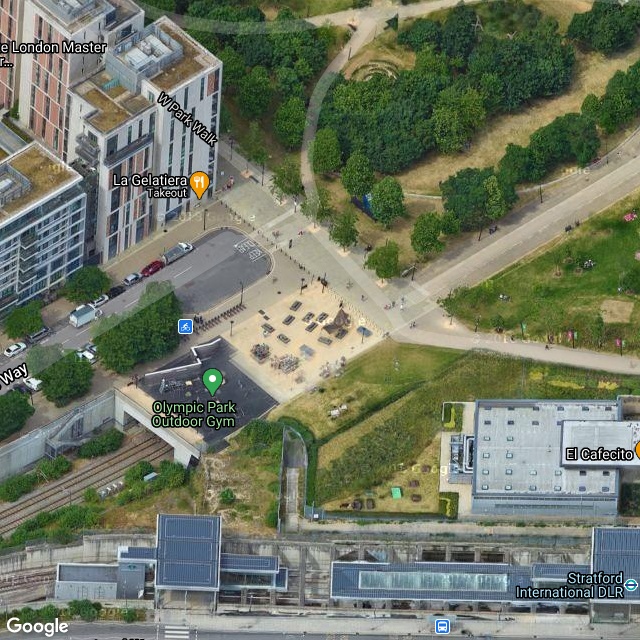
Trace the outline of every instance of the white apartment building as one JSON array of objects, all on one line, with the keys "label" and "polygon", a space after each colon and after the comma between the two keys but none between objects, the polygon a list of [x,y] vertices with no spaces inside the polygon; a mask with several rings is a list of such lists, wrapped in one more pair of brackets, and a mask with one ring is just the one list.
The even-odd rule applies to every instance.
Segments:
[{"label": "white apartment building", "polygon": [[82,177],[39,144],[34,142],[0,162],[0,314],[4,314],[17,305],[62,282],[82,265],[86,209],[86,195],[80,185]]},{"label": "white apartment building", "polygon": [[219,129],[222,63],[165,17],[136,32],[106,52],[104,69],[77,83],[70,92],[70,135],[75,144],[69,148],[69,161],[78,161],[96,173],[97,195],[95,234],[87,239],[87,254],[103,263],[136,243],[184,211],[188,212],[198,198],[190,189],[186,198],[150,198],[144,187],[113,186],[123,176],[145,174],[189,177],[194,171],[204,171],[211,177],[209,196],[215,188],[217,145],[212,146],[157,102],[159,95],[169,95],[189,114],[217,136]]}]

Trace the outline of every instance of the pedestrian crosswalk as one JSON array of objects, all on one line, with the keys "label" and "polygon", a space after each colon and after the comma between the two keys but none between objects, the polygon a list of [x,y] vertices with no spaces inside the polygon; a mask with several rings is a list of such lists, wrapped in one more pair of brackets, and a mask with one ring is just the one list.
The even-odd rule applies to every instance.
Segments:
[{"label": "pedestrian crosswalk", "polygon": [[164,630],[164,640],[190,640],[190,629],[187,627],[181,626],[165,625]]}]

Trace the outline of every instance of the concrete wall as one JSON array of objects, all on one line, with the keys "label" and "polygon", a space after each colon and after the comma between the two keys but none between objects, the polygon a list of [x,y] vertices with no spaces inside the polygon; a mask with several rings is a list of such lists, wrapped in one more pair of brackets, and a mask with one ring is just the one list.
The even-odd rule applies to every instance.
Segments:
[{"label": "concrete wall", "polygon": [[174,460],[186,466],[190,463],[192,456],[197,460],[200,458],[201,452],[198,448],[184,440],[177,434],[175,429],[155,428],[151,426],[151,414],[143,407],[116,389],[115,394],[115,416],[116,422],[123,425],[132,419],[134,419],[170,445],[174,451]]},{"label": "concrete wall", "polygon": [[55,600],[77,600],[88,599],[93,601],[116,600],[117,583],[73,582],[56,582],[55,589]]},{"label": "concrete wall", "polygon": [[90,402],[74,409],[57,420],[22,437],[10,443],[0,447],[0,481],[6,478],[20,473],[45,456],[45,447],[47,439],[57,440],[70,438],[71,425],[82,420],[82,435],[85,436],[113,419],[114,411],[114,392],[110,390]]},{"label": "concrete wall", "polygon": [[76,562],[88,562],[115,563],[117,558],[117,551],[119,546],[147,546],[151,547],[155,545],[155,534],[132,534],[123,534],[84,536],[82,544],[57,547],[46,545],[31,547],[19,552],[0,556],[0,576],[11,575],[16,572],[43,568],[54,567],[59,563]]}]

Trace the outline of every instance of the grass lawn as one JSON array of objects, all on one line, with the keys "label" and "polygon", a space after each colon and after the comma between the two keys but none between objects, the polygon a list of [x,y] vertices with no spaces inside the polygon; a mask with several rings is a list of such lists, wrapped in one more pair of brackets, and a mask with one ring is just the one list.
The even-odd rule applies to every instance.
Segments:
[{"label": "grass lawn", "polygon": [[[491,279],[471,289],[459,289],[444,305],[470,326],[480,317],[479,327],[490,331],[495,325],[496,316],[501,316],[507,331],[520,333],[520,322],[525,322],[527,336],[545,340],[551,334],[567,343],[567,333],[571,328],[578,332],[577,346],[617,351],[616,338],[626,339],[625,350],[635,352],[639,350],[640,307],[637,303],[637,296],[618,292],[621,276],[632,269],[640,269],[640,264],[634,257],[640,249],[640,219],[627,223],[621,218],[631,209],[640,207],[640,194],[636,193],[538,251],[534,256],[517,263]],[[595,268],[588,270],[581,268],[587,259],[595,261]],[[597,324],[599,314],[604,318],[604,334]],[[499,299],[500,293],[511,297],[508,303]]]},{"label": "grass lawn", "polygon": [[[279,3],[280,7],[285,6],[289,7],[298,16],[302,18],[325,14],[334,13],[352,8],[353,0],[286,0]],[[268,2],[260,3],[261,8],[268,17],[277,15],[279,8]]]},{"label": "grass lawn", "polygon": [[[298,398],[274,411],[270,418],[283,415],[291,416],[313,430],[319,450],[317,470],[309,469],[315,479],[316,494],[307,498],[331,510],[339,510],[341,503],[369,497],[375,500],[375,509],[361,513],[389,512],[438,513],[438,473],[432,470],[440,467],[438,442],[442,429],[442,402],[473,401],[479,398],[613,398],[622,393],[637,393],[640,389],[640,378],[545,364],[481,352],[466,353],[413,345],[400,345],[387,340],[347,365],[345,374],[326,383],[324,392]],[[350,405],[350,410],[333,422],[327,416],[327,406],[318,407],[325,397],[344,398],[352,393],[357,396],[364,394],[381,402],[377,409],[366,412],[363,405]],[[391,486],[401,486],[404,497],[398,501],[390,499]],[[420,502],[411,502],[412,493],[422,496]],[[413,388],[398,397],[393,394],[405,390],[410,383]],[[408,487],[409,480],[418,480],[418,487]],[[432,469],[423,472],[423,465]]]},{"label": "grass lawn", "polygon": [[[427,353],[422,346],[398,343],[388,340],[349,363],[344,374],[323,384],[321,393],[303,394],[286,404],[276,408],[268,417],[272,420],[284,415],[292,416],[310,428],[317,440],[326,439],[350,424],[357,423],[370,413],[371,407],[406,389],[435,377],[460,357],[460,352],[446,349],[430,348]],[[335,420],[329,416],[330,409],[347,403],[349,409]],[[395,362],[399,365],[396,371]]]}]

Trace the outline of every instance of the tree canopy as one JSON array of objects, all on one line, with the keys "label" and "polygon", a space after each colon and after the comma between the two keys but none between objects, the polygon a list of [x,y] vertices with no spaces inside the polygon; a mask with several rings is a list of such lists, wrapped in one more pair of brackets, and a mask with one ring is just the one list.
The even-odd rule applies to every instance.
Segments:
[{"label": "tree canopy", "polygon": [[336,171],[341,167],[342,163],[340,144],[335,130],[327,127],[317,131],[312,147],[311,155],[313,166],[315,172],[324,174]]},{"label": "tree canopy", "polygon": [[330,231],[330,238],[345,250],[349,247],[355,245],[359,235],[356,226],[357,217],[352,211],[346,211],[345,212],[333,218],[333,222]]},{"label": "tree canopy", "polygon": [[95,299],[108,291],[111,285],[111,281],[108,275],[96,266],[86,266],[73,273],[64,287],[63,292],[66,298],[73,302],[84,303]]},{"label": "tree canopy", "polygon": [[389,240],[386,244],[375,249],[368,255],[365,265],[368,269],[373,269],[379,278],[385,280],[396,276],[399,272],[399,248],[398,244]]},{"label": "tree canopy", "polygon": [[299,148],[302,142],[306,119],[306,110],[304,102],[300,97],[290,97],[278,107],[275,114],[274,123],[274,129],[279,140],[287,149],[292,149]]},{"label": "tree canopy", "polygon": [[295,196],[303,192],[303,187],[300,176],[300,165],[298,161],[288,155],[283,160],[281,164],[274,170],[272,177],[272,186],[271,190],[280,197],[287,195],[291,195]]},{"label": "tree canopy", "polygon": [[30,334],[35,333],[44,326],[41,313],[42,303],[38,300],[33,300],[22,306],[17,307],[12,310],[7,317],[4,324],[4,331],[9,338],[23,338]]},{"label": "tree canopy", "polygon": [[181,316],[181,305],[169,282],[153,282],[148,284],[138,304],[130,314],[123,316],[115,314],[102,319],[94,328],[95,340],[103,366],[118,373],[124,373],[132,369],[136,364],[157,359],[173,351],[179,345],[179,337],[176,329],[177,323]]},{"label": "tree canopy", "polygon": [[411,236],[411,246],[419,257],[423,257],[430,253],[441,251],[444,247],[444,243],[439,239],[443,231],[441,218],[435,213],[431,212],[421,214],[416,220]]},{"label": "tree canopy", "polygon": [[64,406],[72,400],[85,395],[91,388],[93,373],[92,365],[84,358],[80,359],[75,352],[71,352],[55,362],[38,374],[43,381],[42,391],[46,398],[58,407]]},{"label": "tree canopy", "polygon": [[0,440],[4,439],[23,428],[28,418],[36,411],[29,401],[27,394],[23,394],[17,391],[10,391],[0,397]]},{"label": "tree canopy", "polygon": [[375,220],[381,223],[388,229],[396,218],[404,216],[406,212],[404,204],[404,194],[400,183],[392,177],[387,176],[374,185],[372,192],[371,206],[372,214]]},{"label": "tree canopy", "polygon": [[354,152],[347,161],[341,175],[342,183],[346,191],[352,196],[360,198],[369,193],[374,185],[375,177],[373,170],[366,156],[362,153],[358,152]]}]

